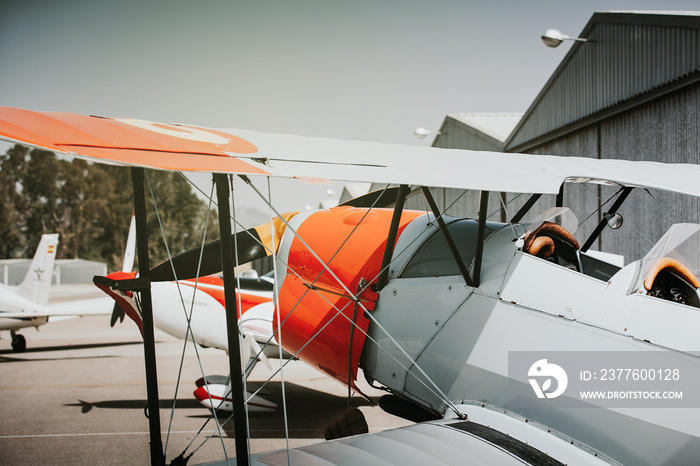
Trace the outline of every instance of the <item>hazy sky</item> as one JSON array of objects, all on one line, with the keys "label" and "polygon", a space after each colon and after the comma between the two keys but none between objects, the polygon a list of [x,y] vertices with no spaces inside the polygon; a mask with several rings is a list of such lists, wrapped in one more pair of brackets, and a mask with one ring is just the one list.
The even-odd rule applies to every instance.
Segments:
[{"label": "hazy sky", "polygon": [[[466,112],[524,112],[571,46],[567,42],[557,49],[546,48],[539,39],[544,30],[552,27],[572,36],[579,33],[595,11],[626,10],[700,10],[700,1],[664,0],[610,1],[497,0],[345,1],[93,0],[0,0],[0,105],[50,111],[65,111],[114,117],[133,117],[165,122],[398,143],[430,145],[430,138],[420,142],[411,135],[417,126],[437,130],[446,114]],[[313,203],[328,187],[312,190],[311,197],[284,196],[297,203]]]}]

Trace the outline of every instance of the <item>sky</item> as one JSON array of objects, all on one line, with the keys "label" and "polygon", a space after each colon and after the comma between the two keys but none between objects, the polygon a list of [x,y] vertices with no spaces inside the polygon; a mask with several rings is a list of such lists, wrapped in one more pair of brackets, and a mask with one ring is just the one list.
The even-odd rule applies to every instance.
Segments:
[{"label": "sky", "polygon": [[[0,105],[47,111],[62,111],[105,116],[138,118],[168,123],[192,124],[216,128],[242,128],[260,131],[428,146],[432,139],[418,140],[412,134],[417,126],[437,131],[447,113],[525,112],[571,46],[566,42],[556,49],[545,47],[539,38],[546,29],[555,28],[576,37],[596,11],[631,10],[700,10],[700,0],[590,0],[584,1],[524,0],[352,0],[269,1],[177,0],[0,0]],[[272,196],[281,200],[280,210],[297,210],[316,205],[329,189],[339,193],[343,185],[308,186],[289,180]],[[252,202],[246,193],[237,203],[241,207]]]}]

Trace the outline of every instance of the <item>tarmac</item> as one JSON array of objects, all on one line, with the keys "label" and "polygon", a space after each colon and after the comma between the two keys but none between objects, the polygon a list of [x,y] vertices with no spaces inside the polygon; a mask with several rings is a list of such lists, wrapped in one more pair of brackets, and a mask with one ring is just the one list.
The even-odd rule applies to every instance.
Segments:
[{"label": "tarmac", "polygon": [[[142,339],[136,325],[128,319],[110,328],[108,315],[52,320],[37,330],[30,328],[20,331],[27,339],[27,352],[14,354],[10,346],[9,332],[2,332],[0,343],[0,464],[15,465],[63,464],[78,465],[150,465],[148,419],[144,416],[147,403]],[[156,344],[162,437],[167,464],[183,452],[194,453],[188,464],[199,464],[235,457],[235,443],[232,421],[219,429],[209,410],[200,405],[193,397],[194,382],[204,374],[228,375],[228,358],[222,350],[195,347],[156,329]],[[325,427],[344,414],[348,404],[346,387],[299,361],[291,361],[284,370],[284,404],[281,379],[277,374],[262,392],[279,407],[273,413],[249,413],[250,454],[324,441]],[[356,394],[351,399],[352,406],[360,409],[366,417],[371,433],[412,423],[383,412],[380,408]],[[63,285],[52,289],[52,300],[85,299],[101,296],[90,286]],[[259,363],[248,380],[253,386],[265,381],[274,373]],[[368,386],[360,373],[358,386],[376,402],[383,393]],[[270,360],[274,368],[280,361]],[[284,414],[286,404],[287,424]]]}]

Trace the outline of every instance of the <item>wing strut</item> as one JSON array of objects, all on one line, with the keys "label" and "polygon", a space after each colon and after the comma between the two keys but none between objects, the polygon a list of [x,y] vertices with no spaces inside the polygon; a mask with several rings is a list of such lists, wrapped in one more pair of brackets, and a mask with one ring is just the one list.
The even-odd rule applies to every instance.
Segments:
[{"label": "wing strut", "polygon": [[400,185],[399,190],[397,194],[396,201],[386,245],[384,252],[381,268],[381,273],[377,282],[375,292],[379,292],[385,287],[388,282],[389,266],[394,249],[401,217],[406,197],[409,191],[408,185]]},{"label": "wing strut", "polygon": [[592,245],[602,232],[606,225],[608,217],[615,214],[630,194],[633,188],[631,187],[623,187],[621,193],[608,211],[604,215],[596,228],[580,249],[581,252],[587,252]]},{"label": "wing strut", "polygon": [[522,219],[539,199],[543,195],[540,193],[536,193],[531,196],[516,214],[512,218],[509,223],[514,224],[519,223]]},{"label": "wing strut", "polygon": [[564,197],[564,184],[563,182],[558,193],[556,197],[556,207],[563,207]]},{"label": "wing strut", "polygon": [[[151,462],[152,466],[161,466],[165,464],[162,445],[159,406],[158,384],[157,379],[155,345],[151,291],[150,284],[141,290],[142,329],[144,342],[144,351],[149,419],[150,444]],[[139,277],[143,280],[150,281],[150,272],[144,185],[144,169],[135,167],[131,170],[134,198],[135,216],[138,251]]]},{"label": "wing strut", "polygon": [[245,407],[245,395],[242,385],[242,369],[239,337],[237,303],[235,292],[236,279],[234,274],[233,251],[231,239],[231,229],[229,192],[226,174],[216,173],[213,178],[216,185],[217,193],[221,247],[221,256],[223,272],[228,344],[233,406],[233,414],[236,450],[236,460],[238,465],[249,465],[249,459],[247,441],[247,431]]},{"label": "wing strut", "polygon": [[473,287],[479,287],[480,283],[480,274],[483,255],[484,243],[485,227],[487,216],[489,191],[481,191],[478,216],[477,247],[474,260],[473,273]]},{"label": "wing strut", "polygon": [[[429,190],[427,187],[420,187],[438,223],[440,229],[456,262],[461,273],[467,285],[471,287],[473,284],[466,266],[465,265],[449,231]],[[486,215],[483,215],[484,222]]]}]

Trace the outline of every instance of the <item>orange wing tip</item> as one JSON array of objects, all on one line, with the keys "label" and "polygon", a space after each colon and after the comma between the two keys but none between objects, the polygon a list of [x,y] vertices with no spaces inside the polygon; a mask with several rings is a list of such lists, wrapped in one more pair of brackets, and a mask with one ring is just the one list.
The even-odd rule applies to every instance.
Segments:
[{"label": "orange wing tip", "polygon": [[237,157],[244,154],[258,153],[258,147],[252,142],[225,132],[201,127],[165,124],[135,119],[117,119],[58,112],[38,112],[8,107],[0,107],[0,138],[10,141],[85,158],[99,159],[104,162],[169,170],[198,171],[270,175],[267,171]]},{"label": "orange wing tip", "polygon": [[648,291],[650,291],[657,276],[662,270],[666,269],[685,280],[695,288],[700,288],[700,282],[698,279],[687,267],[677,260],[669,257],[664,257],[659,259],[644,280],[644,288]]}]

